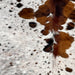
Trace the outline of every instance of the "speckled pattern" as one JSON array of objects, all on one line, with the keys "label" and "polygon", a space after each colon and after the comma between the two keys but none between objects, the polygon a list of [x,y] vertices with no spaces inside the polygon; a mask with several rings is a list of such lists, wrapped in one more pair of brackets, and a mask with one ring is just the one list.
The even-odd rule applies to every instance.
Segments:
[{"label": "speckled pattern", "polygon": [[[0,75],[75,75],[75,42],[72,43],[70,48],[67,51],[68,56],[69,54],[69,58],[66,58],[66,59],[59,56],[55,59],[52,53],[47,53],[43,51],[43,49],[47,44],[45,40],[43,39],[49,38],[53,38],[53,34],[51,32],[47,35],[46,36],[41,33],[41,29],[42,31],[44,28],[44,26],[40,24],[40,23],[36,21],[36,18],[32,19],[24,19],[20,17],[19,17],[18,13],[24,8],[26,7],[33,8],[35,12],[36,11],[40,5],[45,4],[43,3],[47,0],[0,0]],[[69,31],[70,30],[66,30],[66,24],[67,26],[68,22],[72,22],[72,20],[68,19],[64,25],[61,25],[65,28],[62,30],[61,31],[65,32],[74,37],[75,40],[75,28]],[[34,28],[33,28],[29,26],[29,22],[33,22],[37,23],[37,26]],[[73,71],[72,72],[68,72],[64,69],[67,67],[72,68]]]}]

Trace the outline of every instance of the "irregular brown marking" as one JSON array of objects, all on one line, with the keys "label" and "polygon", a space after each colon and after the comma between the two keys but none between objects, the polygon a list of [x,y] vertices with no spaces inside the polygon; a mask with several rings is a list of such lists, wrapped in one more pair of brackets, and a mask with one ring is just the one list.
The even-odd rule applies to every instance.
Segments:
[{"label": "irregular brown marking", "polygon": [[[67,53],[66,54],[66,49],[68,49],[71,45],[71,44],[74,40],[74,38],[70,36],[69,35],[69,34],[63,32],[59,32],[59,35],[55,35],[55,40],[57,43],[58,44],[54,44],[54,49],[53,53],[55,57],[58,56],[65,57],[63,58],[68,58],[69,57]],[[64,36],[63,37],[63,35],[64,35]]]},{"label": "irregular brown marking", "polygon": [[72,12],[74,9],[74,4],[73,3],[69,1],[67,5],[65,6],[63,10],[63,14],[65,17],[69,17],[69,16]]},{"label": "irregular brown marking", "polygon": [[71,68],[67,67],[64,69],[68,72],[72,72],[73,70]]},{"label": "irregular brown marking", "polygon": [[65,29],[69,30],[73,29],[75,25],[74,23],[70,22],[69,21],[67,28]]},{"label": "irregular brown marking", "polygon": [[[74,8],[74,4],[68,0],[63,1],[65,0],[58,1],[60,0],[48,0],[45,2],[46,3],[38,7],[40,8],[35,12],[33,12],[33,9],[29,8],[25,8],[20,12],[19,16],[23,18],[28,19],[33,18],[35,16],[36,17],[38,22],[39,22],[46,27],[45,28],[43,31],[41,31],[43,35],[47,35],[49,32],[49,30],[53,30],[54,29],[56,31],[58,31],[59,28],[60,30],[64,27],[60,26],[65,23],[67,19],[67,16],[69,16],[71,12],[72,12]],[[53,15],[53,17],[49,17],[51,16],[47,17],[51,12]],[[31,10],[30,14],[29,11],[29,10]],[[48,20],[50,23],[47,23]],[[29,14],[26,14],[27,13]]]},{"label": "irregular brown marking", "polygon": [[[55,6],[56,4],[52,0],[48,0],[45,2],[45,4],[40,6],[39,9],[35,12],[35,16],[37,12],[38,16],[36,16],[37,17],[37,21],[39,22],[45,26],[45,29],[42,32],[44,35],[47,35],[49,33],[49,30],[55,29],[54,30],[56,30],[57,31],[58,29],[62,29],[62,27],[60,26],[61,24],[60,23],[62,23],[61,21],[64,21],[65,18],[61,17],[62,20],[60,21],[60,23],[59,22],[60,19],[58,17],[53,17],[53,18],[52,17],[47,17],[50,14],[51,11],[53,13],[53,16],[55,16],[56,13],[58,12],[55,13]],[[50,23],[46,23],[48,20]],[[46,11],[48,11],[48,13],[46,14]],[[44,9],[45,8],[45,11],[43,11]],[[39,13],[39,12],[41,12]],[[55,5],[54,5],[55,4]],[[54,6],[53,5],[54,5]],[[46,8],[45,8],[46,7]],[[44,12],[44,13],[43,12]],[[54,14],[55,13],[55,14]]]},{"label": "irregular brown marking", "polygon": [[[48,31],[54,29],[56,32],[59,28],[60,29],[64,28],[60,25],[64,24],[67,18],[64,16],[63,15],[61,11],[62,11],[64,6],[68,3],[69,0],[64,0],[66,1],[62,0],[60,1],[58,0],[48,0],[45,2],[46,3],[40,6],[39,7],[39,8],[34,14],[33,9],[29,8],[30,9],[25,8],[20,12],[19,16],[26,19],[33,18],[34,16],[38,19],[36,20],[45,26],[45,27],[44,31],[42,32],[45,36],[46,35],[50,32]],[[53,13],[53,18],[51,17],[46,17],[51,13]],[[31,14],[32,13],[31,15],[28,10],[32,9],[30,10],[32,10]],[[49,21],[51,22],[46,24],[47,21]],[[23,12],[23,13],[22,14],[22,12]],[[29,14],[26,14],[27,13]],[[29,16],[30,16],[30,17],[29,18]]]},{"label": "irregular brown marking", "polygon": [[73,20],[75,23],[75,7],[74,9],[69,16],[69,18]]},{"label": "irregular brown marking", "polygon": [[[45,28],[42,32],[43,35],[46,35],[50,32],[48,31],[54,29],[56,32],[58,29],[62,29],[64,27],[60,26],[65,23],[67,19],[63,14],[62,12],[63,8],[64,7],[65,7],[69,0],[64,0],[66,1],[62,0],[60,1],[58,0],[47,0],[43,6],[42,4],[36,12],[35,13],[36,18],[37,17],[37,21],[41,23],[41,24],[45,26]],[[49,17],[51,16],[47,17],[49,14],[50,13],[54,14],[53,15],[53,17]],[[47,23],[48,20],[50,23]],[[45,12],[48,11],[47,13]],[[37,12],[37,16],[36,15]],[[45,10],[44,11],[44,9],[45,9]]]},{"label": "irregular brown marking", "polygon": [[[19,12],[19,16],[26,19],[30,19],[36,17],[37,21],[46,27],[45,28],[45,29],[40,32],[44,35],[47,35],[49,32],[49,30],[53,31],[51,30],[58,31],[59,33],[59,35],[56,35],[54,36],[57,43],[58,44],[54,44],[54,49],[53,53],[55,57],[58,56],[60,56],[66,58],[68,57],[68,54],[66,54],[66,49],[67,49],[72,45],[70,44],[74,41],[73,37],[69,36],[69,34],[62,32],[60,32],[57,30],[60,29],[60,30],[64,27],[60,26],[65,23],[68,17],[69,18],[73,20],[74,23],[75,21],[75,11],[74,4],[69,0],[47,0],[44,5],[39,6],[39,8],[35,13],[32,8],[25,8],[21,11]],[[52,47],[50,44],[46,49],[43,49],[47,52],[49,52]],[[54,14],[53,15],[53,17],[49,16],[50,13]]]},{"label": "irregular brown marking", "polygon": [[23,18],[28,19],[34,18],[34,12],[32,8],[25,8],[21,10],[18,14],[19,16]]}]

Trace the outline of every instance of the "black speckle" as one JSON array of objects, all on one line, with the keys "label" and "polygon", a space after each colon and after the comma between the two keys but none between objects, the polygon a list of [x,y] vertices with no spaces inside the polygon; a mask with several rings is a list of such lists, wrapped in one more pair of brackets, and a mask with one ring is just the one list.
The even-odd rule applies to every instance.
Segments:
[{"label": "black speckle", "polygon": [[49,73],[46,74],[49,75]]},{"label": "black speckle", "polygon": [[4,46],[7,47],[9,46]]},{"label": "black speckle", "polygon": [[41,75],[41,74],[42,73],[38,74]]},{"label": "black speckle", "polygon": [[13,66],[13,64],[14,63],[10,62],[10,66]]},{"label": "black speckle", "polygon": [[43,61],[46,63],[47,63],[47,61]]},{"label": "black speckle", "polygon": [[29,26],[33,28],[35,28],[37,24],[34,22],[29,22]]},{"label": "black speckle", "polygon": [[22,0],[17,0],[17,2],[20,2]]},{"label": "black speckle", "polygon": [[10,42],[7,43],[10,44]]},{"label": "black speckle", "polygon": [[10,29],[13,27],[9,26],[7,27]]},{"label": "black speckle", "polygon": [[46,46],[45,47],[43,50],[43,51],[48,52],[52,51],[53,39],[52,38],[50,39],[46,39],[46,42],[49,44]]},{"label": "black speckle", "polygon": [[35,62],[35,64],[38,64],[38,62]]},{"label": "black speckle", "polygon": [[0,0],[1,1],[3,0]]},{"label": "black speckle", "polygon": [[8,25],[7,23],[6,25]]},{"label": "black speckle", "polygon": [[65,29],[69,30],[73,29],[75,25],[74,23],[70,22],[69,21],[67,28]]},{"label": "black speckle", "polygon": [[2,51],[5,51],[5,49],[2,49]]},{"label": "black speckle", "polygon": [[60,71],[57,72],[60,73]]},{"label": "black speckle", "polygon": [[12,5],[13,5],[13,3],[9,3]]},{"label": "black speckle", "polygon": [[51,73],[51,71],[48,72]]},{"label": "black speckle", "polygon": [[12,12],[12,10],[9,10],[9,12]]},{"label": "black speckle", "polygon": [[50,64],[50,62],[47,63]]},{"label": "black speckle", "polygon": [[33,54],[34,53],[31,53],[31,57]]},{"label": "black speckle", "polygon": [[63,69],[60,70],[63,71]]},{"label": "black speckle", "polygon": [[0,45],[1,47],[1,42]]},{"label": "black speckle", "polygon": [[17,6],[19,8],[21,8],[23,5],[24,4],[18,3]]},{"label": "black speckle", "polygon": [[35,52],[37,50],[32,50]]}]

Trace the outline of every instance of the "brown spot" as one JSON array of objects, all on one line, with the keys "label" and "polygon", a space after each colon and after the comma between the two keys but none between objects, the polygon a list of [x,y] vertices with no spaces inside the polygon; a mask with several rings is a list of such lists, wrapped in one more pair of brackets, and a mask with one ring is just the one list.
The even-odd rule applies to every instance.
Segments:
[{"label": "brown spot", "polygon": [[72,72],[73,70],[71,68],[67,67],[64,69],[68,72]]},{"label": "brown spot", "polygon": [[67,28],[65,29],[69,30],[73,29],[75,25],[74,23],[70,22],[69,21]]},{"label": "brown spot", "polygon": [[[62,32],[60,32],[59,35],[55,35],[55,39],[57,43],[58,44],[54,44],[54,49],[53,53],[55,57],[58,56],[65,57],[63,58],[68,58],[68,54],[66,53],[66,49],[68,49],[71,45],[71,44],[74,40],[74,38],[70,36],[69,35],[69,34]],[[64,36],[63,37],[63,35],[64,35]]]},{"label": "brown spot", "polygon": [[34,22],[29,22],[29,26],[33,28],[35,28],[37,24]]},{"label": "brown spot", "polygon": [[38,62],[35,62],[35,64],[38,64]]},{"label": "brown spot", "polygon": [[48,16],[50,14],[50,10],[48,6],[47,5],[43,5],[39,7],[39,8],[35,13],[35,17],[39,17]]},{"label": "brown spot", "polygon": [[10,66],[13,66],[13,64],[14,63],[10,62]]},{"label": "brown spot", "polygon": [[41,33],[44,35],[46,35],[50,32],[47,30],[42,30]]},{"label": "brown spot", "polygon": [[32,50],[35,52],[37,50]]},{"label": "brown spot", "polygon": [[68,55],[73,55],[71,53]]},{"label": "brown spot", "polygon": [[35,18],[34,17],[34,12],[32,8],[25,8],[23,9],[18,13],[20,17],[27,19]]}]

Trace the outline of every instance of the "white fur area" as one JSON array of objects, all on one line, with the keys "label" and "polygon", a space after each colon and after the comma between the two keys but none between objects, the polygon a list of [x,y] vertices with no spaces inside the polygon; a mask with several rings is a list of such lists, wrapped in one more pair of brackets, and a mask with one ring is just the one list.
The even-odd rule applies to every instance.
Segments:
[{"label": "white fur area", "polygon": [[[0,33],[0,45],[1,43],[0,50],[0,75],[48,75],[49,72],[49,75],[59,75],[58,71],[60,71],[60,75],[75,75],[75,42],[73,42],[71,48],[68,49],[67,52],[69,54],[71,53],[73,55],[68,56],[70,57],[66,59],[61,57],[60,56],[55,59],[52,53],[47,53],[43,51],[44,46],[48,45],[47,44],[44,40],[44,39],[53,37],[53,34],[51,32],[46,36],[42,35],[40,31],[44,29],[44,26],[40,24],[40,23],[36,21],[36,18],[32,19],[24,19],[20,17],[19,17],[18,13],[24,8],[26,7],[29,8],[33,8],[35,12],[38,8],[40,6],[36,6],[39,4],[40,5],[44,4],[46,0],[22,0],[21,0],[20,4],[21,3],[24,5],[20,8],[17,8],[16,6],[19,2],[18,2],[15,0],[3,0],[1,1],[0,2]],[[64,26],[63,32],[67,32],[68,33],[75,38],[75,27],[73,30],[67,31],[65,30],[66,24]],[[37,23],[37,27],[33,28],[30,28],[28,23],[32,21]],[[65,71],[65,65],[66,65],[74,70],[70,73]],[[9,12],[9,11],[12,7],[13,8],[12,11],[14,12]],[[13,66],[10,65],[11,61],[13,65]],[[67,22],[72,21],[68,19]],[[11,28],[10,29],[7,27],[11,26]],[[10,4],[12,1],[13,5]],[[58,62],[61,61],[61,63]],[[63,69],[63,71],[60,70]],[[43,1],[43,3],[41,2]],[[35,50],[37,51],[34,51]]]}]

